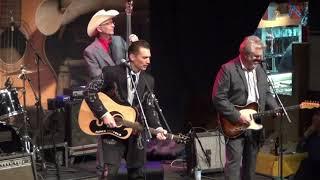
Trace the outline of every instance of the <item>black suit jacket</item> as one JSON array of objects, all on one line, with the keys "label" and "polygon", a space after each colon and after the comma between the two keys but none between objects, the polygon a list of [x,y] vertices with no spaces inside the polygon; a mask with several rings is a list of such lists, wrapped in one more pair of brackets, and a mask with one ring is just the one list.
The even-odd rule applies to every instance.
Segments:
[{"label": "black suit jacket", "polygon": [[[224,116],[224,117],[233,122],[237,121],[239,119],[240,115],[239,111],[233,105],[246,105],[248,96],[247,82],[244,71],[241,66],[240,58],[238,57],[221,66],[219,71],[216,77],[213,88],[212,96],[214,105],[218,112]],[[257,84],[259,95],[259,110],[263,111],[268,106],[272,109],[279,107],[271,93],[268,84],[266,74],[260,65],[256,68]]]},{"label": "black suit jacket", "polygon": [[[118,65],[114,66],[108,66],[104,67],[102,71],[102,75],[90,82],[87,88],[86,97],[85,99],[91,109],[98,119],[108,111],[102,104],[97,95],[98,92],[102,92],[106,94],[119,104],[130,106],[129,102],[127,100],[128,95],[127,88],[127,76],[126,67],[123,65]],[[139,76],[139,80],[137,85],[137,89],[140,99],[141,97],[142,104],[149,126],[156,128],[161,126],[158,115],[155,108],[151,95],[150,91],[148,89],[146,83],[150,88],[153,92],[154,85],[154,81],[153,77],[145,72],[141,72]],[[133,106],[138,107],[136,96],[133,101]]]}]

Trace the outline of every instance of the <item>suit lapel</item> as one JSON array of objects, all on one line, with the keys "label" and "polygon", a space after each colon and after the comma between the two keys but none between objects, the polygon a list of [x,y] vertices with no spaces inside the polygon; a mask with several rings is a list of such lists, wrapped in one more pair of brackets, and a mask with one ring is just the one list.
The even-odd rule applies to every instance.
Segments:
[{"label": "suit lapel", "polygon": [[238,72],[242,80],[245,87],[246,92],[248,93],[248,86],[244,71],[242,69],[241,65],[240,58],[237,58],[236,61],[235,65],[236,65],[237,72]]},{"label": "suit lapel", "polygon": [[97,37],[95,40],[95,42],[97,50],[97,54],[98,54],[101,60],[101,62],[102,60],[104,64],[107,64],[111,66],[114,66],[115,64],[111,57],[109,53],[106,52],[100,44],[99,40],[98,39]]},{"label": "suit lapel", "polygon": [[120,91],[122,96],[126,101],[127,102],[128,95],[127,88],[127,73],[126,68],[121,68],[121,71],[123,71],[123,72],[119,72],[119,77],[118,81],[120,82],[118,82],[120,86],[119,89],[120,87]]},{"label": "suit lapel", "polygon": [[141,72],[139,76],[138,84],[137,89],[139,96],[142,100],[143,97],[144,90],[145,86],[144,73],[145,72]]},{"label": "suit lapel", "polygon": [[125,53],[127,48],[125,48],[126,44],[123,44],[122,40],[123,39],[118,36],[112,36],[112,43],[110,44],[111,56],[113,60],[116,63],[114,64],[119,64],[121,63],[121,59],[125,59],[126,58],[126,54]]},{"label": "suit lapel", "polygon": [[[261,78],[263,77],[261,77],[264,72],[261,71],[263,71],[261,67],[258,66],[256,69],[256,74],[257,82],[257,86],[259,95],[263,94],[262,93],[261,91],[262,85],[260,84],[264,82]],[[261,100],[261,97],[260,98]]]}]

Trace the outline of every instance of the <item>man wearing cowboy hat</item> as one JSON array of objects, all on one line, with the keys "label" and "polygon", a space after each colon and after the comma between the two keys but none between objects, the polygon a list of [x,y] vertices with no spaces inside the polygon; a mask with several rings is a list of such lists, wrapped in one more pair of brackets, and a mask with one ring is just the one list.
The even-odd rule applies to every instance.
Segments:
[{"label": "man wearing cowboy hat", "polygon": [[[126,54],[127,46],[125,41],[119,36],[114,35],[114,31],[115,25],[113,18],[119,14],[119,12],[115,10],[109,10],[107,11],[102,9],[95,13],[92,17],[88,24],[87,29],[87,33],[89,37],[95,37],[95,39],[84,51],[84,58],[88,66],[89,75],[92,79],[98,76],[102,73],[101,69],[105,66],[113,66],[117,64],[120,64],[120,60],[126,58]],[[132,33],[129,37],[129,40],[132,42],[139,40],[137,36]]]},{"label": "man wearing cowboy hat", "polygon": [[[119,12],[115,10],[109,10],[107,11],[102,9],[95,13],[92,17],[88,24],[87,29],[87,33],[89,37],[94,37],[95,39],[84,51],[83,55],[87,65],[90,78],[94,79],[99,76],[102,72],[102,68],[106,66],[113,66],[119,64],[121,59],[126,59],[127,45],[123,38],[119,36],[114,35],[114,30],[115,26],[113,18],[119,14]],[[97,153],[98,173],[101,175],[102,179],[104,175],[109,173],[104,169],[104,163],[103,154],[104,154],[102,146],[105,139],[99,136],[97,139],[98,148],[97,149]],[[137,36],[132,33],[129,37],[129,41],[133,42],[138,40]]]}]

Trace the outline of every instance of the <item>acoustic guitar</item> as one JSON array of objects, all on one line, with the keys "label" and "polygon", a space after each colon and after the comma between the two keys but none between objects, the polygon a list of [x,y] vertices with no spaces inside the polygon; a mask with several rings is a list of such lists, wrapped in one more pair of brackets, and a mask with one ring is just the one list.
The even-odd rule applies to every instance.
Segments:
[{"label": "acoustic guitar", "polygon": [[[248,117],[252,120],[247,124],[246,124],[238,122],[232,122],[230,121],[220,114],[219,113],[218,123],[222,132],[226,137],[231,138],[235,138],[239,136],[247,130],[251,129],[252,130],[259,130],[263,128],[263,126],[262,125],[255,122],[256,119],[261,117],[270,115],[272,116],[276,114],[277,112],[281,112],[282,111],[280,108],[278,109],[261,112],[258,112],[258,104],[254,102],[244,106],[235,106],[237,110],[239,110],[240,114]],[[285,108],[286,110],[303,109],[307,109],[318,108],[320,107],[319,103],[313,102],[303,102],[298,105],[290,106]]]},{"label": "acoustic guitar", "polygon": [[[129,106],[120,105],[115,102],[109,97],[103,93],[99,92],[98,96],[101,101],[103,105],[111,114],[114,118],[116,122],[117,126],[116,128],[110,128],[105,125],[102,120],[96,118],[91,110],[85,100],[83,100],[80,109],[78,117],[78,121],[80,129],[85,133],[89,135],[110,135],[122,139],[127,139],[132,133],[133,129],[139,131],[143,131],[144,127],[139,123],[135,122],[136,118],[136,113],[135,109]],[[175,140],[178,143],[186,143],[189,141],[189,137],[181,134],[177,135],[169,133],[166,134],[167,139]],[[151,128],[150,127],[151,134],[155,135],[161,131]]]}]

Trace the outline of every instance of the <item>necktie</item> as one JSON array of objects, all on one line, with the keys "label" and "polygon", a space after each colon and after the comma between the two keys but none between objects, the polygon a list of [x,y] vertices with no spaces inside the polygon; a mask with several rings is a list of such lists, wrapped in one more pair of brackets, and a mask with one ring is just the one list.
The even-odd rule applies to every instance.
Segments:
[{"label": "necktie", "polygon": [[136,86],[137,82],[137,78],[136,73],[135,75],[132,71],[131,73],[132,77],[131,86],[133,90],[134,86],[132,83],[134,83]]}]

